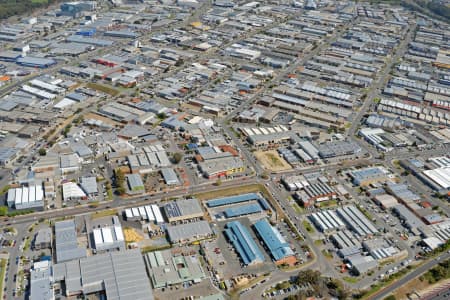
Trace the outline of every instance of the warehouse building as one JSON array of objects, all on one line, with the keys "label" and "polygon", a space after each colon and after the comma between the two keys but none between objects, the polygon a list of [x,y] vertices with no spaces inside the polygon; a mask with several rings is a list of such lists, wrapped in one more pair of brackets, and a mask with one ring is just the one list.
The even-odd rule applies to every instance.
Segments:
[{"label": "warehouse building", "polygon": [[89,196],[97,196],[98,194],[98,189],[96,177],[90,176],[92,177],[81,177],[80,181],[80,185],[84,192]]},{"label": "warehouse building", "polygon": [[418,233],[417,229],[421,227],[426,226],[425,225],[422,220],[421,220],[412,212],[405,206],[401,204],[399,204],[393,207],[393,211],[399,218],[399,219],[403,221],[404,226],[411,230],[414,234]]},{"label": "warehouse building", "polygon": [[339,217],[338,216],[334,210],[324,210],[319,212],[313,213],[310,217],[310,218],[313,222],[317,228],[323,232],[327,232],[336,231],[336,230],[345,228],[345,225],[341,218]]},{"label": "warehouse building", "polygon": [[342,218],[349,228],[350,228],[359,236],[364,237],[362,236],[373,235],[379,232],[374,226],[362,213],[358,208],[352,205],[348,205],[340,208],[336,209],[337,214]]},{"label": "warehouse building", "polygon": [[214,235],[208,222],[203,220],[201,221],[188,223],[176,225],[171,225],[167,226],[167,233],[169,240],[172,244],[177,244],[177,243],[181,244],[188,243],[207,238],[210,238]]},{"label": "warehouse building", "polygon": [[203,161],[198,164],[199,168],[202,173],[206,178],[211,179],[230,176],[231,175],[244,172],[245,168],[244,162],[238,157],[225,157],[223,158],[213,159],[211,160]]},{"label": "warehouse building", "polygon": [[378,265],[377,261],[371,256],[364,256],[360,254],[355,254],[357,255],[350,256],[346,258],[347,262],[351,265],[352,268],[352,272],[356,275],[362,275],[373,269],[377,267]]},{"label": "warehouse building", "polygon": [[217,207],[236,204],[246,202],[257,201],[261,206],[264,210],[269,210],[270,208],[266,200],[256,193],[249,193],[245,194],[214,199],[206,202],[207,207]]},{"label": "warehouse building", "polygon": [[76,201],[87,200],[87,197],[83,190],[75,183],[73,182],[67,182],[62,184],[62,196],[64,201]]},{"label": "warehouse building", "polygon": [[257,203],[245,204],[233,207],[227,208],[224,211],[224,215],[226,218],[230,218],[243,216],[247,215],[260,213],[263,211],[260,205],[256,202]]},{"label": "warehouse building", "polygon": [[48,68],[52,66],[56,65],[57,62],[55,60],[51,59],[36,57],[24,56],[26,57],[21,57],[16,60],[16,63],[20,65],[29,67],[38,68]]},{"label": "warehouse building", "polygon": [[225,234],[228,239],[233,245],[240,257],[244,265],[251,265],[261,263],[265,261],[264,257],[257,245],[248,231],[239,221],[233,221],[226,224],[225,229]]},{"label": "warehouse building", "polygon": [[112,216],[112,226],[107,226],[100,228],[93,228],[92,235],[94,244],[94,248],[97,253],[105,251],[121,250],[125,250],[125,241],[123,232],[122,227],[117,216]]},{"label": "warehouse building", "polygon": [[106,299],[148,300],[154,299],[151,287],[149,282],[140,250],[134,249],[120,252],[112,252],[74,260],[68,262],[56,264],[53,269],[54,281],[60,283],[65,286],[65,293],[67,297],[80,295],[84,296],[100,292],[104,292]]},{"label": "warehouse building", "polygon": [[144,257],[146,265],[153,287],[154,288],[161,288],[181,284],[186,282],[191,283],[198,283],[207,277],[206,276],[201,265],[200,261],[197,256],[191,255],[183,255],[183,253],[175,253],[171,250],[167,250],[163,251],[156,251],[147,253]]},{"label": "warehouse building", "polygon": [[173,168],[164,168],[162,169],[161,170],[161,174],[163,178],[165,183],[170,186],[179,185],[180,185],[180,182],[176,173]]},{"label": "warehouse building", "polygon": [[47,260],[42,260],[44,261],[35,262],[30,272],[30,291],[29,300],[54,300],[55,298],[53,285],[52,270],[52,265],[51,261]]},{"label": "warehouse building", "polygon": [[353,184],[357,185],[358,186],[366,186],[371,184],[380,182],[384,182],[388,180],[387,172],[381,168],[379,167],[368,167],[370,168],[365,168],[349,172],[349,174],[352,179]]},{"label": "warehouse building", "polygon": [[44,192],[42,184],[36,185],[24,186],[17,188],[12,188],[8,190],[7,203],[8,207],[13,208],[13,207],[18,210],[25,209],[43,209],[44,205]]},{"label": "warehouse building", "polygon": [[126,175],[129,191],[132,193],[144,193],[145,191],[145,187],[141,177],[139,174],[128,174],[130,175]]},{"label": "warehouse building", "polygon": [[56,262],[59,263],[69,261],[76,259],[86,257],[86,250],[78,246],[77,236],[76,229],[76,225],[74,220],[69,220],[65,221],[55,222],[55,240]]},{"label": "warehouse building", "polygon": [[34,250],[39,250],[51,248],[52,242],[52,232],[51,228],[47,227],[49,228],[42,228],[36,233],[33,245]]},{"label": "warehouse building", "polygon": [[125,217],[127,221],[137,221],[144,220],[149,222],[153,222],[156,224],[160,224],[164,223],[164,220],[159,207],[156,205],[147,205],[145,206],[130,208],[125,209],[124,214]]},{"label": "warehouse building", "polygon": [[187,199],[179,200],[168,203],[163,206],[163,210],[168,221],[169,222],[178,222],[180,221],[204,217],[204,213],[198,200],[194,198],[190,198],[192,199]]},{"label": "warehouse building", "polygon": [[255,230],[259,236],[270,253],[272,258],[278,266],[279,265],[283,264],[294,265],[297,261],[297,260],[293,251],[289,244],[288,244],[279,231],[275,227],[271,226],[267,219],[261,219],[254,224]]}]

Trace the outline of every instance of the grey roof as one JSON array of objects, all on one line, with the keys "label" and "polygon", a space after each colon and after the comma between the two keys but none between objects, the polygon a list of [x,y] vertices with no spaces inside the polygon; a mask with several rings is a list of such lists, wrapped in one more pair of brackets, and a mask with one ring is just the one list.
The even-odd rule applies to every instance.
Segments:
[{"label": "grey roof", "polygon": [[30,273],[30,295],[29,300],[50,300],[54,299],[54,294],[53,287],[51,283],[51,267],[45,268],[39,268],[37,269],[33,268]]},{"label": "grey roof", "polygon": [[161,169],[161,173],[167,185],[176,185],[180,184],[180,183],[177,176],[175,172],[172,168],[163,168],[165,169]]},{"label": "grey roof", "polygon": [[49,228],[44,228],[40,229],[36,235],[35,240],[35,244],[47,243],[51,243],[52,239],[52,232],[51,228],[47,227]]},{"label": "grey roof", "polygon": [[144,184],[140,175],[138,174],[129,174],[128,176],[127,174],[128,183],[130,187],[131,191],[132,190],[136,188],[143,187],[144,185]]},{"label": "grey roof", "polygon": [[167,217],[170,222],[172,218],[188,217],[203,215],[203,211],[197,199],[193,198],[191,199],[187,199],[175,201],[165,204],[163,208]]},{"label": "grey roof", "polygon": [[97,182],[95,177],[82,177],[80,181],[81,181],[80,184],[81,188],[83,189],[86,194],[93,194],[98,193],[98,189]]},{"label": "grey roof", "polygon": [[86,249],[78,247],[76,228],[75,221],[73,220],[66,220],[68,221],[55,222],[55,238],[56,260],[58,263],[63,262],[75,259],[81,258],[86,256]]},{"label": "grey roof", "polygon": [[176,243],[180,241],[184,241],[202,237],[212,235],[212,231],[207,221],[198,221],[200,222],[195,222],[178,225],[172,226],[167,226],[167,231],[169,238],[172,243]]},{"label": "grey roof", "polygon": [[150,285],[144,266],[143,259],[139,249],[118,252],[114,252],[91,256],[63,264],[59,264],[55,266],[55,280],[64,278],[68,292],[75,292],[81,290],[86,294],[96,292],[105,291],[107,300],[152,300],[154,299]]},{"label": "grey roof", "polygon": [[1,147],[0,150],[0,164],[5,162],[11,159],[15,156],[18,151],[18,149],[14,148]]},{"label": "grey roof", "polygon": [[74,152],[73,154],[61,155],[60,158],[60,167],[63,168],[71,168],[79,166],[79,162],[78,157]]}]

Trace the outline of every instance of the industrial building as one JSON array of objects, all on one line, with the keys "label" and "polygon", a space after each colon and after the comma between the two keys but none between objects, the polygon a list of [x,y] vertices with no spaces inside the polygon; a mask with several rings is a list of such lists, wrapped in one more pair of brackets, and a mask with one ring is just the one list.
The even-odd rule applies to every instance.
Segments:
[{"label": "industrial building", "polygon": [[163,206],[163,210],[168,221],[169,222],[178,222],[180,221],[204,217],[204,213],[198,200],[194,198],[186,199],[178,200],[168,203]]},{"label": "industrial building", "polygon": [[177,244],[177,243],[181,244],[188,243],[202,239],[213,237],[213,233],[210,226],[208,222],[203,220],[201,221],[188,223],[176,225],[170,225],[166,227],[167,233],[169,239],[172,244]]},{"label": "industrial building", "polygon": [[159,207],[156,205],[147,205],[145,206],[137,207],[125,209],[124,214],[125,217],[127,221],[138,221],[142,220],[150,222],[154,222],[156,224],[160,224],[164,223],[164,220],[161,212]]},{"label": "industrial building", "polygon": [[144,193],[145,191],[145,187],[141,177],[139,174],[129,174],[127,175],[126,175],[129,191],[132,193]]},{"label": "industrial building", "polygon": [[244,204],[237,206],[226,208],[224,211],[224,215],[226,218],[230,218],[243,216],[247,215],[260,213],[263,211],[261,207],[257,201],[256,203]]},{"label": "industrial building", "polygon": [[366,218],[358,208],[352,205],[347,205],[336,209],[337,214],[342,218],[349,228],[353,230],[357,235],[362,237],[370,235],[374,235],[379,232],[375,227],[371,222],[371,221]]},{"label": "industrial building", "polygon": [[117,216],[112,216],[112,225],[99,228],[93,228],[92,235],[94,244],[94,248],[97,253],[105,251],[121,250],[125,250],[125,241],[123,232],[122,227]]},{"label": "industrial building", "polygon": [[350,264],[352,268],[352,272],[353,272],[357,275],[362,275],[373,269],[377,267],[378,265],[377,261],[371,256],[364,256],[360,254],[355,254],[357,255],[350,256],[346,258],[346,261]]},{"label": "industrial building", "polygon": [[16,210],[27,209],[43,209],[44,205],[44,192],[42,184],[36,185],[24,186],[17,188],[12,188],[8,190],[7,203],[8,207],[18,209]]},{"label": "industrial building", "polygon": [[156,251],[147,253],[144,258],[150,279],[154,288],[160,288],[185,283],[185,282],[198,283],[205,279],[206,275],[197,256],[193,255],[185,255],[182,253],[176,253],[172,250],[167,250],[163,251]]},{"label": "industrial building", "polygon": [[22,66],[37,68],[48,68],[57,64],[56,60],[46,58],[34,57],[26,56],[24,57],[20,57],[16,59],[16,63]]},{"label": "industrial building", "polygon": [[33,247],[35,250],[39,250],[51,248],[52,242],[52,232],[51,228],[47,227],[49,228],[42,228],[36,233],[35,238],[33,243]]},{"label": "industrial building", "polygon": [[233,245],[240,257],[244,265],[251,265],[261,263],[265,261],[265,259],[263,255],[247,229],[238,221],[233,221],[226,224],[225,229],[225,234],[228,239]]},{"label": "industrial building", "polygon": [[310,218],[313,222],[317,228],[323,232],[327,232],[334,231],[345,228],[345,225],[343,221],[339,218],[334,210],[322,210],[322,211],[314,213],[310,216]]},{"label": "industrial building", "polygon": [[47,260],[42,260],[44,261],[35,262],[32,267],[30,271],[30,291],[29,300],[55,300],[55,294],[53,286],[53,282],[52,265],[51,261]]},{"label": "industrial building", "polygon": [[200,162],[198,165],[201,172],[206,178],[211,179],[230,176],[231,175],[244,172],[245,168],[244,162],[239,157],[235,157],[227,157],[214,159]]},{"label": "industrial building", "polygon": [[380,182],[384,182],[388,180],[387,171],[386,171],[379,167],[368,167],[370,168],[365,168],[349,172],[349,174],[352,179],[353,184],[357,185],[358,186],[366,186],[375,183]]},{"label": "industrial building", "polygon": [[98,189],[96,177],[90,176],[92,177],[81,177],[80,181],[80,185],[86,195],[90,196],[94,196],[98,195]]},{"label": "industrial building", "polygon": [[62,184],[62,197],[64,201],[74,201],[87,200],[87,196],[83,190],[76,183],[72,182],[67,182]]},{"label": "industrial building", "polygon": [[260,194],[252,193],[248,193],[246,194],[226,197],[213,199],[206,202],[207,206],[212,208],[217,207],[231,205],[246,202],[257,201],[264,210],[269,210],[270,208],[266,200],[259,195]]},{"label": "industrial building", "polygon": [[152,300],[154,299],[151,287],[146,272],[143,258],[139,249],[117,252],[111,252],[56,264],[53,269],[53,277],[55,282],[59,282],[65,286],[65,296],[88,295],[100,292],[104,292],[107,299],[142,300]]},{"label": "industrial building", "polygon": [[255,231],[256,231],[258,236],[259,236],[270,253],[272,258],[278,266],[279,265],[283,264],[294,265],[297,261],[295,255],[292,249],[278,230],[278,229],[270,225],[267,219],[261,219],[254,224]]},{"label": "industrial building", "polygon": [[55,240],[56,262],[58,263],[65,262],[81,258],[86,257],[86,249],[78,246],[76,227],[75,220],[69,220],[65,221],[55,222]]},{"label": "industrial building", "polygon": [[161,174],[163,178],[166,185],[173,186],[180,185],[180,182],[176,173],[173,168],[165,168],[161,169]]}]

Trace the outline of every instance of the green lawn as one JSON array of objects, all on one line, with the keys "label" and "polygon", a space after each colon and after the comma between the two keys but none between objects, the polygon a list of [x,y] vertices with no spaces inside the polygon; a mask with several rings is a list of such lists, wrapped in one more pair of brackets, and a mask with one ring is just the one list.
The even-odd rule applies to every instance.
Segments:
[{"label": "green lawn", "polygon": [[312,225],[306,220],[305,219],[302,223],[304,227],[308,233],[314,233],[315,231]]},{"label": "green lawn", "polygon": [[5,259],[0,259],[0,296],[2,300],[3,298],[3,288],[4,280],[6,272],[6,268],[7,260]]}]

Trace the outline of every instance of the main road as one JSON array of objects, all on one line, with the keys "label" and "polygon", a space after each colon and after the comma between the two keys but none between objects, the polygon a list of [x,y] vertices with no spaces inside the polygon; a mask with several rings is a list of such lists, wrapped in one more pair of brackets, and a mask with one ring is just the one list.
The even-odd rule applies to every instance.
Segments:
[{"label": "main road", "polygon": [[396,281],[395,282],[376,293],[367,298],[369,300],[382,299],[390,294],[413,279],[417,278],[421,275],[429,270],[438,264],[442,260],[450,259],[450,253],[444,253],[439,256],[424,263],[411,272]]}]

